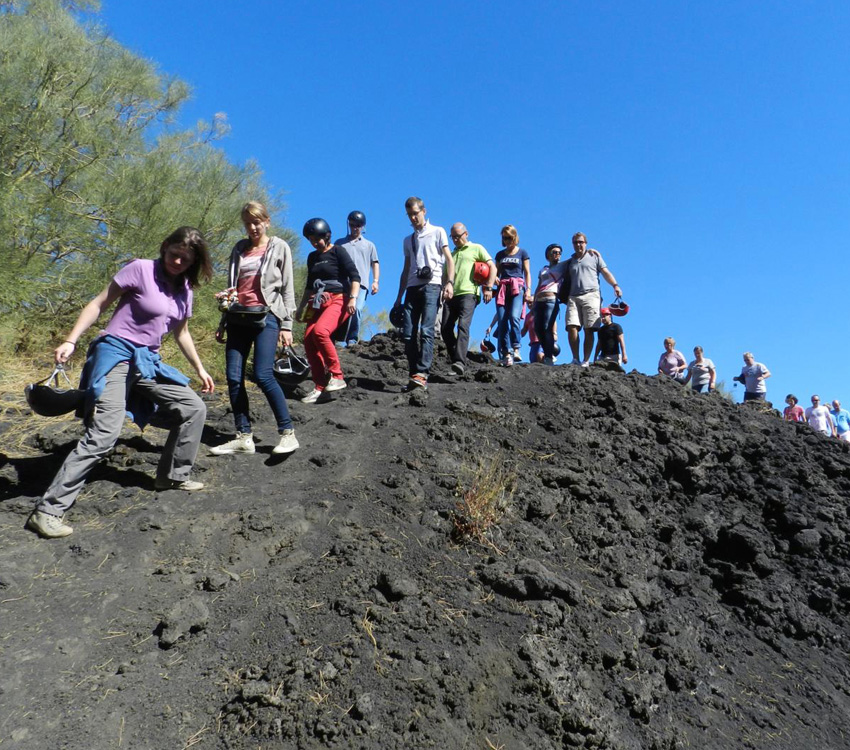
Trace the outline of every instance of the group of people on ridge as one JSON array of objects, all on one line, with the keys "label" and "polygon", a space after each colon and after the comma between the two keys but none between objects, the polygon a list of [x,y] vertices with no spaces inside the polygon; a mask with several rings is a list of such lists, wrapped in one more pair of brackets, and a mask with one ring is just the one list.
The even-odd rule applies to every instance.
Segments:
[{"label": "group of people on ridge", "polygon": [[[402,333],[405,343],[409,369],[408,388],[426,388],[433,359],[435,331],[439,330],[455,372],[462,375],[466,368],[471,323],[477,304],[496,302],[495,320],[498,353],[501,365],[511,367],[519,357],[523,318],[533,314],[534,343],[538,344],[541,362],[554,365],[557,344],[556,323],[561,301],[567,305],[567,328],[574,364],[589,365],[594,345],[594,332],[600,332],[596,358],[628,362],[621,327],[611,322],[610,311],[601,307],[600,274],[612,287],[619,298],[622,291],[598,251],[588,249],[585,235],[577,232],[572,239],[574,254],[561,262],[562,246],[554,244],[548,246],[536,289],[532,292],[529,254],[520,246],[517,228],[509,224],[501,229],[502,248],[493,259],[484,246],[470,241],[468,229],[461,223],[453,224],[449,233],[455,250],[450,251],[445,230],[429,222],[423,199],[410,196],[404,206],[414,231],[403,242],[404,262],[394,309],[402,312]],[[580,329],[585,331],[583,353],[579,355]]]},{"label": "group of people on ridge", "polygon": [[811,395],[811,406],[804,409],[798,405],[798,398],[792,394],[788,394],[785,399],[786,407],[783,413],[785,421],[806,422],[815,430],[827,436],[834,437],[850,443],[850,411],[842,408],[839,399],[834,399],[831,404],[831,409],[820,402],[819,394]]},{"label": "group of people on ridge", "polygon": [[[169,332],[201,381],[201,393],[213,393],[215,384],[199,359],[187,322],[192,315],[194,289],[213,276],[209,249],[200,231],[184,225],[165,237],[156,259],[135,259],[126,264],[99,295],[85,306],[66,339],[53,351],[57,364],[67,363],[85,332],[117,301],[111,320],[90,345],[81,377],[85,434],[67,458],[27,521],[26,527],[44,537],[65,537],[74,531],[63,518],[76,499],[91,468],[117,443],[126,413],[142,428],[158,409],[159,424],[170,428],[154,481],[156,490],[200,491],[204,484],[191,478],[206,416],[206,406],[182,372],[162,362],[158,349]],[[573,254],[563,261],[561,245],[549,244],[535,291],[531,291],[530,259],[513,224],[501,230],[502,249],[493,259],[482,245],[470,242],[467,228],[461,222],[451,226],[452,252],[444,229],[428,222],[424,201],[412,196],[404,205],[413,230],[403,241],[404,262],[392,317],[399,319],[409,371],[408,390],[427,387],[438,319],[454,372],[465,371],[471,321],[477,304],[495,300],[498,348],[501,365],[510,367],[519,356],[522,319],[528,311],[540,362],[553,365],[558,352],[556,323],[561,302],[566,305],[566,325],[573,364],[589,366],[597,333],[595,359],[620,364],[628,361],[622,328],[613,322],[610,308],[601,307],[600,275],[620,299],[622,291],[598,251],[588,249],[584,233],[572,236]],[[292,250],[285,240],[268,234],[271,219],[263,204],[251,200],[242,207],[241,218],[247,235],[232,248],[228,266],[229,288],[216,295],[223,313],[215,338],[225,345],[226,378],[236,437],[210,449],[212,456],[256,452],[245,383],[248,358],[253,347],[253,375],[272,409],[280,439],[272,453],[285,455],[299,449],[285,395],[273,369],[279,348],[291,348],[293,321],[306,323],[303,342],[314,387],[300,401],[310,404],[347,387],[335,342],[357,343],[366,295],[378,293],[380,269],[376,247],[363,236],[366,216],[357,210],[348,215],[348,235],[334,243],[329,225],[322,217],[307,221],[302,232],[314,250],[307,257],[307,281],[296,306]],[[658,370],[700,391],[714,389],[715,368],[698,347],[689,366],[668,338]],[[746,352],[742,376],[748,388],[744,400],[763,398],[768,371]],[[850,416],[836,400],[832,431],[844,439],[850,439]],[[821,419],[822,408],[813,403],[805,418]],[[580,330],[586,331],[580,354]]]}]

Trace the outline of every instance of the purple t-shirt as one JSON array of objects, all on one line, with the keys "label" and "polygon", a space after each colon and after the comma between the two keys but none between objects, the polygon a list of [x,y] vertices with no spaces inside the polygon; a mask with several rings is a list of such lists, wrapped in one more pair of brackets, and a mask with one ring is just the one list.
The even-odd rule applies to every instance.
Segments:
[{"label": "purple t-shirt", "polygon": [[677,369],[687,364],[685,359],[681,352],[675,349],[670,352],[666,352],[661,355],[658,366],[658,369],[662,370],[666,375],[670,376],[680,371]]},{"label": "purple t-shirt", "polygon": [[113,280],[123,291],[114,314],[105,329],[107,333],[123,338],[138,346],[146,346],[157,352],[163,338],[192,313],[193,292],[186,281],[182,290],[175,292],[157,260],[139,259],[130,262],[117,273]]}]

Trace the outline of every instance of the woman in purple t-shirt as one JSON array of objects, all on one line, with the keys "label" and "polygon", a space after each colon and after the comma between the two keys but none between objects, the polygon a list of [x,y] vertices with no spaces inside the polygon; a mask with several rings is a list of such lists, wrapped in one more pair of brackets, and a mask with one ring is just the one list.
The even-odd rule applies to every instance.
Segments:
[{"label": "woman in purple t-shirt", "polygon": [[685,382],[687,367],[687,362],[681,352],[675,349],[675,339],[669,337],[664,340],[664,346],[665,350],[659,359],[658,370],[658,375],[666,375],[681,383]]},{"label": "woman in purple t-shirt", "polygon": [[154,409],[160,406],[171,427],[153,484],[157,490],[200,490],[204,485],[189,478],[197,453],[206,414],[204,402],[188,385],[190,378],[163,363],[158,353],[162,338],[172,332],[179,347],[196,372],[202,384],[202,392],[212,393],[215,385],[199,359],[187,322],[191,315],[194,286],[212,277],[212,265],[205,240],[197,229],[182,226],[163,241],[158,260],[133,260],[118,272],[107,288],[85,306],[67,338],[53,351],[56,363],[66,363],[76,349],[80,338],[115,301],[119,303],[103,334],[90,345],[80,385],[86,392],[85,420],[87,431],[68,457],[27,522],[27,528],[46,538],[67,537],[74,530],[62,519],[78,495],[91,468],[113,448],[121,432],[126,412],[143,428]]}]

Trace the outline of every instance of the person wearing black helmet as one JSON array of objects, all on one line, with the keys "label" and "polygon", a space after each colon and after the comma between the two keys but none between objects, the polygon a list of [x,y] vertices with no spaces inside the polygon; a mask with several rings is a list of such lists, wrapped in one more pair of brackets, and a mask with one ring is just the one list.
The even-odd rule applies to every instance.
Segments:
[{"label": "person wearing black helmet", "polygon": [[307,279],[304,293],[296,314],[298,320],[307,324],[304,336],[304,346],[315,388],[308,395],[301,399],[303,403],[314,403],[326,392],[341,390],[347,387],[332,335],[355,311],[360,285],[360,276],[353,260],[345,249],[331,242],[331,228],[324,219],[314,218],[305,223],[302,233],[315,250],[307,256]]},{"label": "person wearing black helmet", "polygon": [[433,358],[435,325],[440,299],[452,299],[455,276],[454,261],[449,251],[447,234],[443,228],[430,224],[426,217],[426,211],[423,199],[413,196],[405,201],[405,210],[414,231],[403,239],[404,265],[401,273],[396,304],[400,304],[404,296],[404,320],[403,335],[408,363],[409,379],[407,389],[426,388]]},{"label": "person wearing black helmet", "polygon": [[[361,279],[360,289],[356,302],[356,308],[354,314],[349,318],[347,331],[344,339],[347,346],[351,346],[359,341],[362,316],[368,294],[377,294],[379,289],[379,280],[380,272],[378,256],[375,245],[363,236],[366,220],[365,214],[360,211],[351,211],[347,218],[349,234],[335,244],[340,247],[344,248],[354,261]],[[373,280],[370,288],[368,282],[371,269]]]},{"label": "person wearing black helmet", "polygon": [[534,332],[540,344],[543,364],[553,365],[555,358],[556,324],[559,312],[559,305],[557,294],[562,278],[559,271],[564,269],[559,265],[562,253],[562,248],[557,242],[547,246],[544,254],[546,263],[539,273],[537,287],[534,294],[533,309],[533,320]]}]

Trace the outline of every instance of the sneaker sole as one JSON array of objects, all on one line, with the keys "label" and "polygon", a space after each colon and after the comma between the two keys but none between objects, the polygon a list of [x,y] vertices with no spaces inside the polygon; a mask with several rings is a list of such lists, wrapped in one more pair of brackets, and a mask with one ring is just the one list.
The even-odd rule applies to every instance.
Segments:
[{"label": "sneaker sole", "polygon": [[326,386],[324,391],[325,393],[330,392],[334,392],[346,389],[348,384],[343,384],[338,386],[334,386],[330,385]]},{"label": "sneaker sole", "polygon": [[222,450],[213,448],[208,451],[212,455],[220,456],[225,455],[232,455],[237,453],[250,455],[256,452],[255,448],[250,450],[244,449],[232,449]]},{"label": "sneaker sole", "polygon": [[300,448],[300,444],[296,444],[294,447],[288,448],[284,448],[282,449],[277,446],[273,448],[272,453],[278,455],[285,454],[289,454],[294,452]]}]

